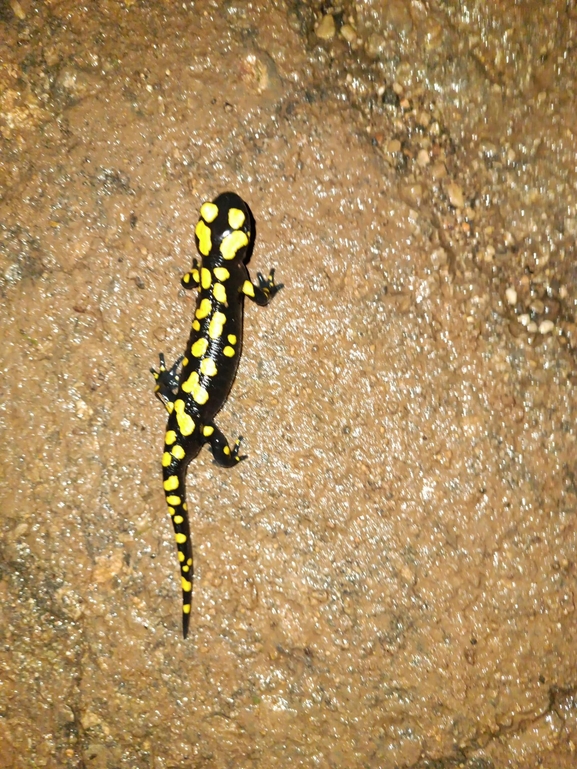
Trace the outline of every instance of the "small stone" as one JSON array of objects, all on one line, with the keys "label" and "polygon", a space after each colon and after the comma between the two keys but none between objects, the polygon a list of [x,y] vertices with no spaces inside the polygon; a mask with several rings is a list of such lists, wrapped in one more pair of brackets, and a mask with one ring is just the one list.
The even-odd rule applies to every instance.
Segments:
[{"label": "small stone", "polygon": [[451,205],[456,208],[464,208],[464,199],[462,189],[460,186],[453,182],[448,184],[446,189],[449,199]]},{"label": "small stone", "polygon": [[10,5],[14,13],[18,19],[23,20],[27,17],[20,3],[16,0],[10,0]]},{"label": "small stone", "polygon": [[537,322],[531,321],[527,324],[527,331],[530,333],[535,333],[538,331],[538,327],[536,323]]},{"label": "small stone", "polygon": [[550,320],[543,320],[539,325],[538,329],[540,334],[546,334],[552,331],[554,327],[554,323]]},{"label": "small stone", "polygon": [[530,321],[530,315],[525,313],[520,315],[519,314],[518,320],[520,324],[526,327],[529,325]]},{"label": "small stone", "polygon": [[429,152],[425,149],[421,149],[417,156],[417,164],[421,167],[427,166],[430,162],[430,157]]},{"label": "small stone", "polygon": [[507,303],[511,306],[515,306],[517,302],[517,291],[512,287],[508,287],[505,292]]},{"label": "small stone", "polygon": [[336,32],[336,28],[333,16],[330,14],[326,14],[322,19],[319,24],[317,28],[315,33],[318,38],[324,40],[331,40],[335,36]]},{"label": "small stone", "polygon": [[353,43],[357,38],[357,34],[354,28],[348,24],[344,24],[340,30],[341,36],[349,43]]},{"label": "small stone", "polygon": [[389,153],[397,153],[401,151],[401,143],[398,139],[394,139],[389,142],[387,149]]}]

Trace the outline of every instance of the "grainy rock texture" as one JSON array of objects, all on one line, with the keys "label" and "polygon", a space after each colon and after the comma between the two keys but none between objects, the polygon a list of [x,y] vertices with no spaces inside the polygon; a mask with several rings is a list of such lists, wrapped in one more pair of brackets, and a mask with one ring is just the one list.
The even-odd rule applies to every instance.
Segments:
[{"label": "grainy rock texture", "polygon": [[[574,2],[369,0],[363,3],[213,2],[6,0],[0,3],[0,322],[2,330],[0,400],[0,769],[359,768],[382,769],[571,769],[577,763],[576,464],[577,9]],[[285,289],[266,310],[247,306],[243,360],[219,424],[231,439],[242,432],[249,460],[230,473],[213,465],[206,450],[190,467],[187,486],[197,566],[190,637],[181,641],[179,572],[158,469],[165,423],[148,370],[162,349],[171,361],[183,351],[194,300],[179,288],[179,276],[191,266],[198,206],[227,188],[244,196],[255,215],[258,238],[250,270],[276,269]]]}]

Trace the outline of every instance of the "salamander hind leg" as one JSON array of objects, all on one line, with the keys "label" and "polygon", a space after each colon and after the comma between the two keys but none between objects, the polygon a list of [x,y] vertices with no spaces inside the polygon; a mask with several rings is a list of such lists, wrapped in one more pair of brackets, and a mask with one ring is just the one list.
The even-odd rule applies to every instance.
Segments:
[{"label": "salamander hind leg", "polygon": [[247,457],[245,456],[240,456],[239,452],[242,436],[237,439],[232,449],[230,447],[225,436],[213,423],[204,426],[202,431],[205,439],[209,444],[215,461],[220,466],[229,468],[234,466]]},{"label": "salamander hind leg", "polygon": [[178,386],[178,378],[177,373],[184,356],[179,357],[170,369],[167,369],[164,355],[160,352],[159,357],[159,371],[151,367],[150,371],[156,381],[155,394],[163,404],[169,413],[172,413],[174,403]]}]

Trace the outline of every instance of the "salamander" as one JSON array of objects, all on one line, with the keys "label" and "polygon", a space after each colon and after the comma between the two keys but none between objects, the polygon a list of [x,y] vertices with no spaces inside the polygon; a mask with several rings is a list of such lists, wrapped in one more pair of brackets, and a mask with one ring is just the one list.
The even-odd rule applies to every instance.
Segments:
[{"label": "salamander", "polygon": [[198,454],[205,443],[209,445],[216,463],[227,468],[236,466],[245,457],[238,454],[242,437],[238,438],[232,448],[214,420],[227,398],[237,371],[242,345],[244,296],[261,306],[267,305],[283,285],[275,284],[273,268],[267,278],[257,272],[257,284],[252,281],[245,263],[251,256],[254,237],[254,221],[248,205],[235,193],[227,192],[200,206],[200,217],[195,229],[195,242],[202,261],[193,258],[192,267],[182,278],[182,286],[187,289],[198,288],[197,300],[186,352],[168,369],[163,354],[159,354],[159,370],[150,369],[156,381],[155,393],[169,413],[161,462],[165,497],[174,529],[180,568],[182,589],[183,637],[187,637],[190,619],[193,576],[193,556],[185,488],[187,466]]}]

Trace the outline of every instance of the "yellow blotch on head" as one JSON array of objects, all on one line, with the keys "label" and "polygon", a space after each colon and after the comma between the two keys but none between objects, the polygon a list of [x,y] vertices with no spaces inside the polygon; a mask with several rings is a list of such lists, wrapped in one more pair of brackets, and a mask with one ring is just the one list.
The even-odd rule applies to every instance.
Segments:
[{"label": "yellow blotch on head", "polygon": [[168,479],[164,481],[164,487],[165,491],[173,491],[179,487],[179,478],[175,475],[171,475]]},{"label": "yellow blotch on head", "polygon": [[221,244],[220,250],[222,255],[225,260],[230,260],[234,258],[239,250],[248,244],[248,236],[242,231],[236,230],[224,238]]},{"label": "yellow blotch on head", "polygon": [[210,202],[205,202],[200,209],[200,213],[202,217],[206,222],[210,223],[214,221],[218,214],[218,207],[214,203]]},{"label": "yellow blotch on head", "polygon": [[214,362],[211,358],[204,358],[200,364],[200,369],[201,373],[207,376],[212,377],[216,375],[217,371],[216,366]]},{"label": "yellow blotch on head", "polygon": [[175,495],[171,495],[166,497],[167,504],[171,506],[177,506],[181,504],[181,499],[180,497]]},{"label": "yellow blotch on head", "polygon": [[226,322],[226,314],[216,311],[212,317],[209,325],[208,334],[211,339],[218,339],[222,334],[225,322]]},{"label": "yellow blotch on head", "polygon": [[233,229],[238,230],[244,223],[246,218],[244,212],[239,209],[235,208],[231,208],[228,213],[228,220],[229,224]]},{"label": "yellow blotch on head", "polygon": [[180,431],[183,436],[189,436],[194,432],[195,424],[191,416],[184,411],[185,407],[185,402],[181,399],[175,400],[176,417]]},{"label": "yellow blotch on head", "polygon": [[213,271],[216,278],[221,281],[226,281],[230,277],[230,273],[227,268],[221,267],[216,267]]},{"label": "yellow blotch on head", "polygon": [[185,455],[185,451],[182,446],[178,445],[177,445],[172,448],[172,452],[171,452],[174,457],[179,460],[183,459]]},{"label": "yellow blotch on head", "polygon": [[207,298],[203,298],[200,305],[195,313],[197,319],[202,319],[210,314],[212,307],[210,300]]},{"label": "yellow blotch on head", "polygon": [[233,334],[229,334],[227,337],[228,342],[232,345],[236,344],[237,341],[237,337]]},{"label": "yellow blotch on head", "polygon": [[212,244],[210,229],[201,219],[196,226],[195,233],[199,241],[198,246],[200,253],[204,256],[208,256],[211,250]]},{"label": "yellow blotch on head", "polygon": [[203,428],[203,436],[208,437],[214,433],[214,427],[213,427],[209,425]]},{"label": "yellow blotch on head", "polygon": [[209,397],[207,390],[199,385],[194,390],[192,394],[194,400],[200,405],[204,405],[208,401]]},{"label": "yellow blotch on head", "polygon": [[227,296],[226,291],[224,287],[221,283],[216,283],[213,288],[213,294],[216,300],[221,303],[226,304],[227,302]]},{"label": "yellow blotch on head", "polygon": [[192,328],[196,331],[200,330],[200,326],[201,328],[199,321],[195,319],[192,323]]},{"label": "yellow blotch on head", "polygon": [[189,604],[183,604],[183,605],[182,609],[184,614],[190,614],[191,609],[191,605]]},{"label": "yellow blotch on head", "polygon": [[250,280],[245,280],[245,281],[242,287],[242,292],[246,295],[250,297],[254,297],[255,295],[254,287]]},{"label": "yellow blotch on head", "polygon": [[199,379],[198,371],[192,371],[190,375],[186,381],[182,383],[181,387],[183,391],[187,393],[191,393],[194,388],[198,383]]},{"label": "yellow blotch on head", "polygon": [[233,347],[226,345],[223,350],[223,354],[227,357],[233,357],[235,353],[235,351]]},{"label": "yellow blotch on head", "polygon": [[209,270],[203,267],[201,270],[201,284],[203,289],[208,289],[210,286],[212,281],[211,278],[211,274]]},{"label": "yellow blotch on head", "polygon": [[163,467],[167,467],[171,463],[172,459],[171,454],[167,452],[164,452],[162,458],[161,463]]},{"label": "yellow blotch on head", "polygon": [[187,538],[185,534],[181,533],[176,533],[175,535],[175,539],[178,544],[181,544],[185,543]]},{"label": "yellow blotch on head", "polygon": [[198,358],[202,357],[205,353],[208,347],[208,341],[205,337],[200,338],[192,345],[191,352],[193,356]]},{"label": "yellow blotch on head", "polygon": [[179,524],[183,523],[184,519],[183,516],[177,515],[175,515],[173,521],[174,519],[174,523]]},{"label": "yellow blotch on head", "polygon": [[184,577],[182,577],[181,580],[182,585],[182,589],[186,592],[190,592],[192,588],[192,583]]}]

